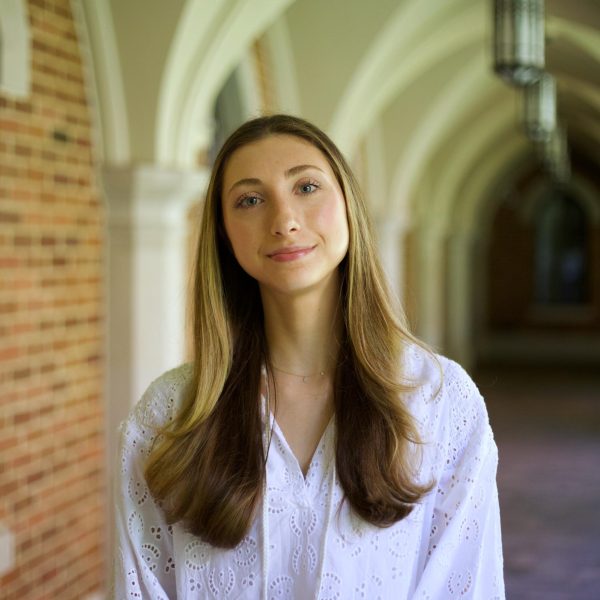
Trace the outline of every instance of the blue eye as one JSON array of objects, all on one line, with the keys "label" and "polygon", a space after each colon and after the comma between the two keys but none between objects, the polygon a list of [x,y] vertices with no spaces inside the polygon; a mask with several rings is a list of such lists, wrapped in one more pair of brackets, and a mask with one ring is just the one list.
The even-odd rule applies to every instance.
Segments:
[{"label": "blue eye", "polygon": [[262,201],[258,196],[252,195],[247,196],[243,197],[239,200],[237,206],[243,208],[250,208],[259,205]]},{"label": "blue eye", "polygon": [[318,187],[316,184],[312,183],[305,183],[301,184],[300,189],[301,193],[305,194],[309,194],[315,191]]}]

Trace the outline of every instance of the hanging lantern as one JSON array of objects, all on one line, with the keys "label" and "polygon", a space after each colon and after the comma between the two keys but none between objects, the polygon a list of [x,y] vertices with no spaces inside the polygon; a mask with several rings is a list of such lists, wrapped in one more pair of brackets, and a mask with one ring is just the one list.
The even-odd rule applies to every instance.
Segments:
[{"label": "hanging lantern", "polygon": [[566,130],[563,126],[558,126],[547,140],[542,145],[543,162],[551,175],[557,182],[562,184],[567,183],[570,178],[571,172],[570,158],[569,157]]},{"label": "hanging lantern", "polygon": [[511,85],[524,86],[536,81],[542,74],[545,63],[544,22],[544,5],[543,0],[494,0],[494,69],[499,76]]},{"label": "hanging lantern", "polygon": [[525,132],[528,138],[535,142],[540,142],[549,138],[556,127],[557,101],[556,82],[554,77],[548,73],[544,73],[538,80],[524,88],[523,96],[522,119]]}]

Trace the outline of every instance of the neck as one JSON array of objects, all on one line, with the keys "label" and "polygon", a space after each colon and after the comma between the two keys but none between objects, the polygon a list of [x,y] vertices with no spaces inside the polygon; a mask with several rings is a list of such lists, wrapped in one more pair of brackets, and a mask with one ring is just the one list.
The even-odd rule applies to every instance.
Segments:
[{"label": "neck", "polygon": [[339,338],[342,327],[342,315],[338,309],[339,301],[339,278],[336,273],[329,285],[295,295],[284,295],[261,289],[261,293],[265,320],[265,332],[270,355],[273,361],[273,366],[282,370],[299,375],[311,375],[323,372],[330,374],[335,368],[339,346]]}]

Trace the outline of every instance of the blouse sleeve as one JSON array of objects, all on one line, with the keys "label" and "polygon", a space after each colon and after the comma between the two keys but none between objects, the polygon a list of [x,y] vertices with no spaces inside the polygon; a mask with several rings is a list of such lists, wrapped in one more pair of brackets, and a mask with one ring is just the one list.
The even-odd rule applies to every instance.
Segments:
[{"label": "blouse sleeve", "polygon": [[150,493],[143,474],[145,462],[154,439],[154,424],[160,420],[160,413],[165,410],[166,400],[155,382],[146,392],[127,420],[121,424],[120,433],[119,463],[114,482],[115,496],[115,562],[113,576],[113,599],[118,600],[143,599],[162,600],[176,597],[175,566],[173,558],[172,528],[166,522],[162,510]]},{"label": "blouse sleeve", "polygon": [[429,541],[426,552],[424,568],[414,595],[415,599],[456,597],[488,600],[505,598],[499,505],[496,478],[498,455],[484,402],[475,385],[461,368],[453,362],[444,375],[447,379],[446,400],[447,411],[443,419],[441,440],[445,446],[438,455],[445,457],[435,494]]}]

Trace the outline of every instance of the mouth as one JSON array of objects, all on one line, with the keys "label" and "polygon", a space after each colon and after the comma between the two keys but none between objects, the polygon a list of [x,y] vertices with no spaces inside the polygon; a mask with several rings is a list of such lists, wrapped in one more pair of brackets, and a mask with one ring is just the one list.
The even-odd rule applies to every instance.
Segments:
[{"label": "mouth", "polygon": [[268,254],[268,257],[277,262],[287,262],[296,260],[305,256],[314,250],[315,246],[307,246],[305,247],[295,246],[282,248]]}]

